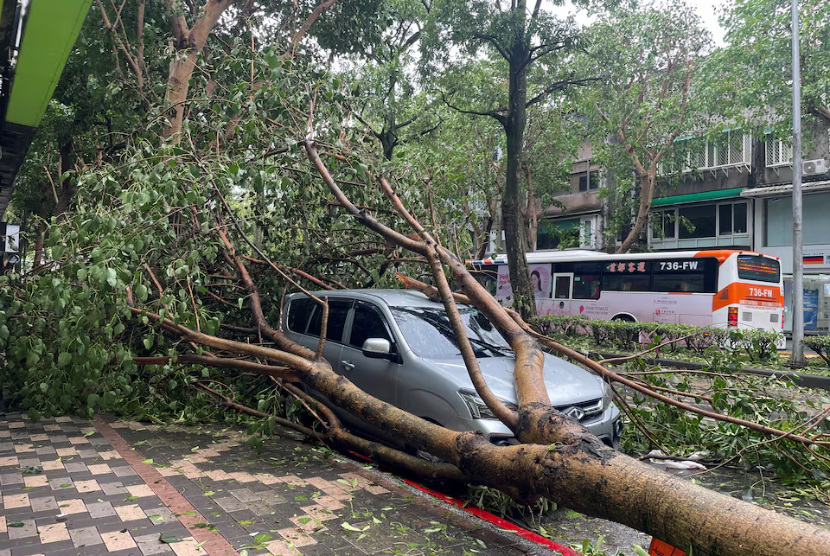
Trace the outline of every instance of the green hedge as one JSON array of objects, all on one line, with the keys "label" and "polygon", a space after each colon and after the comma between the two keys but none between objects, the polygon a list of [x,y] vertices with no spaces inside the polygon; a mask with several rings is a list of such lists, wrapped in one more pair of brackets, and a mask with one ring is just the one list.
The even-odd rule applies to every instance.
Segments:
[{"label": "green hedge", "polygon": [[808,348],[814,351],[830,366],[830,336],[826,335],[822,335],[820,336],[807,336],[802,340],[802,344]]},{"label": "green hedge", "polygon": [[[586,336],[591,338],[595,346],[601,349],[643,350],[656,344],[674,340],[679,340],[660,349],[664,353],[676,353],[682,350],[687,350],[702,355],[712,348],[744,352],[751,361],[763,362],[773,359],[777,354],[775,344],[781,337],[780,333],[773,331],[729,328],[725,329],[666,323],[592,320],[584,316],[570,316],[550,315],[535,318],[534,323],[542,333],[553,338],[565,339]],[[830,353],[830,341],[824,345],[824,354]]]}]

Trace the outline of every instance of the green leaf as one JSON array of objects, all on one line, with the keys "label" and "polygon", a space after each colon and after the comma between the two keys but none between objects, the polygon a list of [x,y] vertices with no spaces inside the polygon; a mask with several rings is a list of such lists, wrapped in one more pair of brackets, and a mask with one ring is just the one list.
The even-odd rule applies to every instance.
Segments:
[{"label": "green leaf", "polygon": [[262,544],[269,541],[273,539],[273,536],[269,534],[265,533],[261,533],[254,536],[254,543],[258,545]]},{"label": "green leaf", "polygon": [[153,338],[151,337],[146,337],[148,338],[144,338],[143,343],[146,349],[149,350],[152,348],[153,344]]},{"label": "green leaf", "polygon": [[182,538],[177,536],[166,536],[162,534],[162,535],[159,536],[159,542],[160,542],[164,544],[171,544],[175,543],[182,542]]},{"label": "green leaf", "polygon": [[342,528],[349,531],[360,532],[366,531],[371,527],[367,525],[367,526],[361,529],[352,525],[347,522],[343,522],[341,525]]}]

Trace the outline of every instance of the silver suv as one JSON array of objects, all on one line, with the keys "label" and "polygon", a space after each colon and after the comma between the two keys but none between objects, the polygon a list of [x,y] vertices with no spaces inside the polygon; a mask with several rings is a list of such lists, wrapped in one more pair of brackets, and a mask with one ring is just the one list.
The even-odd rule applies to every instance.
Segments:
[{"label": "silver suv", "polygon": [[[415,415],[456,431],[477,430],[495,444],[515,443],[509,429],[495,418],[474,390],[443,305],[429,300],[424,294],[409,290],[339,290],[313,293],[329,299],[329,316],[323,356],[337,373],[346,377],[365,392]],[[572,364],[545,353],[544,379],[553,406],[580,422],[608,445],[617,449],[621,430],[620,411],[611,401],[610,389],[599,378]],[[509,407],[516,407],[517,400],[513,377],[515,359],[509,345],[485,316],[472,306],[458,305],[488,387]],[[293,294],[287,297],[283,317],[289,339],[313,350],[317,348],[321,325],[322,309],[304,294]],[[349,425],[365,433],[395,443],[380,431],[337,408],[331,408]]]}]

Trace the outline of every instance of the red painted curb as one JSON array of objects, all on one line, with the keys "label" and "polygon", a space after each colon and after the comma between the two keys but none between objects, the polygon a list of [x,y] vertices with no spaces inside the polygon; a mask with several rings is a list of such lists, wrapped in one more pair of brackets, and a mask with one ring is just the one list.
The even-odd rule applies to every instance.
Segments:
[{"label": "red painted curb", "polygon": [[196,524],[209,523],[186,499],[183,495],[164,478],[152,465],[144,463],[136,451],[111,427],[100,416],[95,416],[94,425],[100,433],[174,514],[198,543],[208,556],[239,556],[238,552],[233,548],[221,534],[203,527],[195,527]]},{"label": "red painted curb", "polygon": [[473,507],[465,507],[464,502],[444,494],[430,489],[416,482],[406,479],[402,479],[406,484],[423,492],[427,493],[463,510],[500,528],[513,531],[519,536],[525,539],[541,545],[551,550],[556,551],[565,556],[582,556],[582,554],[566,546],[562,545],[526,529],[520,527],[479,508]]}]

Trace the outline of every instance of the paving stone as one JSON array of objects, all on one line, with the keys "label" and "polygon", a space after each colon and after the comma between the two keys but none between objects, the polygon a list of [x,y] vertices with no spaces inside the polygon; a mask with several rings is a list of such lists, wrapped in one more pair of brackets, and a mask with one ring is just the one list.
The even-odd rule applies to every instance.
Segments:
[{"label": "paving stone", "polygon": [[103,502],[99,502],[86,504],[87,510],[92,518],[101,518],[116,515],[116,512],[111,503],[105,501]]},{"label": "paving stone", "polygon": [[177,556],[206,556],[206,552],[194,538],[190,537],[182,538],[182,541],[177,543],[172,543],[170,546],[176,555]]},{"label": "paving stone", "polygon": [[56,454],[56,451],[54,447],[50,446],[45,446],[36,449],[36,454],[41,455],[49,455]]},{"label": "paving stone", "polygon": [[121,482],[113,482],[111,483],[105,483],[100,485],[100,487],[103,491],[106,496],[110,496],[124,494],[128,494],[128,492]]},{"label": "paving stone", "polygon": [[224,510],[227,512],[234,512],[246,509],[246,505],[234,497],[230,496],[228,497],[218,498],[214,498],[213,501],[217,504]]},{"label": "paving stone", "polygon": [[3,501],[5,509],[24,508],[29,507],[30,503],[28,494],[17,494],[13,495],[4,495]]},{"label": "paving stone", "polygon": [[90,459],[97,458],[102,455],[94,449],[78,449],[78,455],[82,458],[86,459]]},{"label": "paving stone", "polygon": [[58,510],[64,515],[69,515],[87,512],[87,507],[83,500],[77,499],[72,499],[68,500],[63,500],[58,503]]},{"label": "paving stone", "polygon": [[112,552],[136,547],[136,544],[128,531],[123,532],[119,531],[101,533],[102,539],[108,550]]},{"label": "paving stone", "polygon": [[130,504],[132,505],[118,506],[114,508],[120,518],[123,522],[146,519],[147,517],[144,511],[136,504]]},{"label": "paving stone", "polygon": [[160,542],[158,533],[149,535],[136,536],[135,540],[138,546],[144,556],[150,556],[158,554],[172,554],[173,551],[169,544]]},{"label": "paving stone", "polygon": [[66,443],[69,441],[67,436],[62,434],[60,435],[51,435],[50,438],[50,442],[54,444],[55,443]]},{"label": "paving stone", "polygon": [[31,507],[33,512],[38,512],[54,510],[58,510],[58,505],[53,495],[48,497],[34,498],[30,500]]},{"label": "paving stone", "polygon": [[101,475],[108,474],[112,472],[112,470],[109,465],[105,464],[95,464],[87,466],[87,470],[93,475]]},{"label": "paving stone", "polygon": [[96,527],[84,527],[86,528],[72,529],[68,531],[75,547],[76,548],[80,548],[103,544],[103,541]]},{"label": "paving stone", "polygon": [[[37,527],[34,519],[24,519],[17,521],[13,521],[11,520],[7,521],[8,534],[9,540],[14,540],[37,536]],[[15,526],[21,522],[23,526]]]},{"label": "paving stone", "polygon": [[59,490],[72,488],[73,484],[72,480],[68,477],[63,477],[50,480],[49,483],[53,491],[54,490]]},{"label": "paving stone", "polygon": [[79,493],[85,493],[99,491],[101,490],[101,487],[97,481],[93,479],[89,480],[75,481],[75,487]]},{"label": "paving stone", "polygon": [[25,487],[30,488],[40,487],[44,487],[49,485],[47,477],[44,475],[36,475],[32,476],[25,476],[24,481]]},{"label": "paving stone", "polygon": [[67,472],[73,473],[86,472],[88,467],[82,462],[68,462],[64,464],[64,466]]},{"label": "paving stone", "polygon": [[229,494],[230,494],[238,500],[243,503],[250,502],[261,501],[261,497],[254,493],[248,488],[244,488],[240,489],[229,490]]},{"label": "paving stone", "polygon": [[9,473],[5,474],[0,474],[0,485],[7,486],[17,484],[23,484],[24,482],[22,473]]},{"label": "paving stone", "polygon": [[11,466],[18,467],[19,463],[17,456],[7,456],[3,457],[0,457],[0,467],[4,467]]},{"label": "paving stone", "polygon": [[117,467],[112,467],[111,470],[117,477],[121,477],[136,476],[137,474],[133,468],[129,466],[119,466]]},{"label": "paving stone", "polygon": [[70,536],[65,523],[56,523],[54,524],[41,526],[38,530],[41,543],[45,544],[62,541],[70,540]]},{"label": "paving stone", "polygon": [[154,525],[159,525],[171,523],[178,523],[177,519],[172,512],[172,511],[165,507],[159,507],[152,509],[144,509],[144,512]]},{"label": "paving stone", "polygon": [[155,496],[155,494],[149,486],[145,484],[138,485],[130,486],[125,487],[131,496],[139,497],[144,497]]},{"label": "paving stone", "polygon": [[19,465],[21,468],[32,467],[40,467],[41,463],[39,458],[21,458],[19,461]]},{"label": "paving stone", "polygon": [[43,471],[51,471],[64,470],[64,464],[60,461],[55,460],[53,461],[46,461],[41,464]]},{"label": "paving stone", "polygon": [[4,452],[13,451],[14,449],[14,444],[11,442],[0,442],[0,452]]}]

